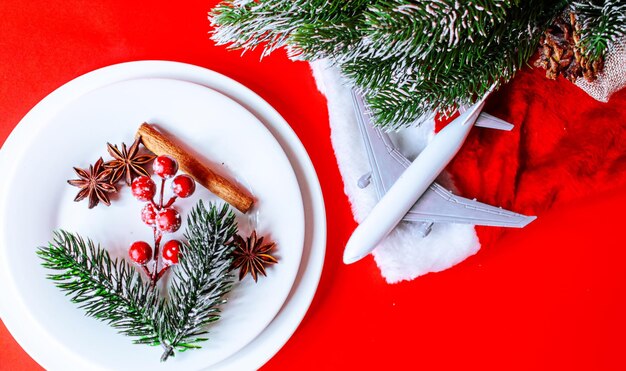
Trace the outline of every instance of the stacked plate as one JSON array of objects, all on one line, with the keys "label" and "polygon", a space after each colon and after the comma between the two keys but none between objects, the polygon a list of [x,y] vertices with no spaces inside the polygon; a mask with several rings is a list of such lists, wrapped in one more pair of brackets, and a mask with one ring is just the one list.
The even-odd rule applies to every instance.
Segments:
[{"label": "stacked plate", "polygon": [[[0,288],[2,320],[25,350],[46,369],[183,369],[188,370],[257,369],[276,353],[296,329],[313,298],[322,269],[326,239],[326,225],[323,201],[318,179],[306,151],[287,123],[271,106],[245,87],[224,76],[197,66],[165,61],[140,61],[111,66],[84,75],[59,88],[34,107],[15,129],[0,152],[0,167],[5,177],[0,184]],[[86,236],[105,247],[114,256],[124,256],[129,245],[136,240],[151,241],[151,229],[142,224],[139,215],[142,206],[125,187],[110,207],[99,206],[89,211],[84,203],[71,202],[77,190],[64,181],[74,177],[72,166],[87,167],[100,157],[107,157],[106,143],[132,143],[137,126],[148,121],[174,137],[198,157],[249,190],[258,202],[250,213],[237,215],[240,232],[244,235],[255,229],[276,243],[279,262],[257,284],[248,277],[235,286],[222,310],[222,319],[209,328],[209,340],[200,349],[182,353],[164,363],[159,362],[160,348],[136,345],[102,322],[87,317],[48,280],[35,251],[49,240],[53,230],[61,228]],[[199,200],[220,202],[206,190],[200,188],[193,197],[176,203],[183,215]],[[181,232],[167,238],[180,237]]]}]

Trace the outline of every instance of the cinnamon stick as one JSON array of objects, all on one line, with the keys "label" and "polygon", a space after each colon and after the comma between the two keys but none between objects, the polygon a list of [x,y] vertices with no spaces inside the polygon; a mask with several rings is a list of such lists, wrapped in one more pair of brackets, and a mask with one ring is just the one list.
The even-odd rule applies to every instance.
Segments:
[{"label": "cinnamon stick", "polygon": [[245,213],[252,207],[254,200],[246,190],[221,176],[204,164],[199,161],[175,143],[174,139],[168,137],[162,133],[152,125],[144,123],[138,129],[136,136],[141,138],[143,145],[149,150],[158,156],[163,155],[167,155],[171,156],[178,161],[179,168],[185,172],[217,196],[230,204],[241,212]]}]

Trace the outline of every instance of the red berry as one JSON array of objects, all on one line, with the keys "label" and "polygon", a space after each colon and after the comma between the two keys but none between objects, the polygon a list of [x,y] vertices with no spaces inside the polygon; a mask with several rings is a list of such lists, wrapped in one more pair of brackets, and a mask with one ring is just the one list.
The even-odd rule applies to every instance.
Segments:
[{"label": "red berry", "polygon": [[129,257],[135,262],[142,265],[146,263],[151,260],[152,256],[152,250],[151,246],[147,243],[143,241],[137,241],[132,244],[129,249]]},{"label": "red berry", "polygon": [[178,240],[169,240],[163,247],[162,255],[165,262],[172,264],[178,264],[179,253],[181,244]]},{"label": "red berry", "polygon": [[164,232],[171,233],[176,231],[180,228],[181,224],[181,218],[179,212],[172,208],[167,208],[158,212],[156,220],[156,225],[159,230]]},{"label": "red berry", "polygon": [[131,186],[132,193],[138,200],[143,201],[148,201],[152,200],[156,192],[156,186],[154,182],[150,177],[146,176],[141,176],[134,179]]},{"label": "red berry", "polygon": [[176,160],[169,156],[165,155],[161,155],[156,158],[153,163],[153,170],[155,174],[162,178],[171,178],[177,173],[178,169],[178,164]]},{"label": "red berry", "polygon": [[190,196],[194,193],[195,189],[195,182],[190,176],[182,174],[184,175],[179,175],[175,177],[172,181],[171,186],[173,191],[177,196],[182,198],[186,198]]},{"label": "red berry", "polygon": [[148,203],[142,208],[141,213],[141,218],[144,223],[150,226],[154,226],[156,221],[155,222],[157,215],[157,211],[152,203]]}]

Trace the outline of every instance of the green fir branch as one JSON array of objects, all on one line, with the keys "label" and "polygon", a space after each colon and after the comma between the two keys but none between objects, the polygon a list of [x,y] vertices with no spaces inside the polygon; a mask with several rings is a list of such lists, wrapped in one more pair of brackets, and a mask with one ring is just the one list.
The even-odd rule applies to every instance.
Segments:
[{"label": "green fir branch", "polygon": [[209,14],[212,25],[220,25],[213,30],[213,38],[219,45],[230,44],[228,48],[235,49],[252,50],[259,46],[263,47],[263,57],[280,47],[292,47],[291,55],[295,57],[303,52],[298,43],[293,42],[292,37],[297,38],[300,31],[305,32],[306,27],[313,30],[322,28],[321,24],[338,25],[349,23],[352,18],[360,13],[364,6],[368,4],[368,0],[329,1],[325,0],[282,0],[268,1],[237,0],[233,1],[225,1],[217,5]]},{"label": "green fir branch", "polygon": [[265,55],[279,47],[286,47],[291,57],[308,60],[326,58],[339,67],[352,83],[364,93],[379,125],[395,129],[432,117],[435,111],[449,112],[460,104],[470,104],[480,97],[495,83],[496,87],[510,80],[537,49],[540,35],[569,4],[569,0],[480,0],[469,2],[447,0],[422,2],[411,0],[354,0],[348,1],[284,0],[233,1],[227,0],[218,5],[209,15],[215,28],[212,37],[218,44],[229,44],[231,48],[251,49],[263,45]]},{"label": "green fir branch", "polygon": [[182,246],[178,265],[173,267],[174,275],[169,290],[169,299],[162,298],[155,286],[143,281],[138,270],[123,259],[112,259],[106,250],[79,236],[62,230],[54,233],[53,240],[47,247],[40,247],[37,252],[45,268],[61,272],[48,274],[49,279],[85,311],[87,315],[106,322],[123,334],[136,338],[133,342],[138,344],[161,345],[164,350],[161,361],[175,354],[174,350],[182,351],[201,347],[197,344],[206,340],[207,325],[220,319],[220,308],[226,301],[226,296],[232,287],[235,278],[229,272],[232,248],[230,241],[237,231],[234,214],[226,204],[220,208],[211,203],[208,208],[200,201],[189,215],[185,237],[189,240]]},{"label": "green fir branch", "polygon": [[54,233],[53,240],[48,246],[39,248],[37,254],[44,260],[42,264],[45,268],[59,271],[63,273],[48,274],[48,278],[54,281],[56,286],[62,290],[90,316],[106,322],[123,334],[139,338],[137,343],[158,344],[157,330],[159,326],[155,317],[159,304],[158,294],[148,283],[144,283],[136,269],[124,260],[112,259],[107,251],[96,245],[90,240],[86,241],[78,235],[61,230]]},{"label": "green fir branch", "polygon": [[[481,97],[495,84],[496,88],[510,80],[521,66],[535,53],[538,41],[543,29],[536,25],[549,23],[558,13],[537,8],[524,13],[529,21],[520,23],[512,22],[497,35],[499,43],[485,44],[485,50],[479,50],[469,43],[460,45],[444,53],[437,53],[422,60],[416,57],[400,59],[392,58],[373,60],[362,58],[342,64],[343,72],[359,86],[363,87],[372,111],[378,117],[379,123],[389,129],[399,129],[417,119],[420,123],[435,116],[435,112],[450,113],[458,106],[471,104],[477,99]],[[512,12],[509,16],[518,20],[522,15]],[[532,22],[535,26],[527,27],[528,22]],[[519,38],[522,33],[525,37]]]},{"label": "green fir branch", "polygon": [[360,47],[355,48],[360,56],[382,58],[393,57],[400,58],[413,57],[422,58],[426,56],[451,50],[462,44],[480,46],[481,42],[491,36],[496,28],[502,26],[506,20],[507,13],[510,8],[517,5],[520,1],[480,1],[464,2],[458,1],[420,2],[404,0],[373,1],[364,13],[364,22],[367,26],[368,32]]},{"label": "green fir branch", "polygon": [[579,44],[583,52],[590,60],[594,61],[605,56],[607,49],[620,39],[626,37],[626,0],[589,0],[583,1],[573,2],[572,9],[576,15],[581,27],[580,32],[581,37]]},{"label": "green fir branch", "polygon": [[[184,236],[187,240],[180,249],[181,258],[176,270],[174,279],[169,289],[169,304],[166,308],[165,316],[169,322],[168,330],[169,348],[163,354],[163,360],[172,355],[174,347],[180,351],[199,347],[197,343],[208,340],[204,335],[208,332],[205,326],[220,319],[220,306],[226,303],[226,295],[232,288],[234,277],[230,272],[232,247],[229,243],[237,232],[237,227],[234,214],[226,204],[220,210],[213,206],[207,210],[200,200],[198,205],[188,215],[188,226]],[[184,326],[177,325],[181,323],[187,324]]]}]

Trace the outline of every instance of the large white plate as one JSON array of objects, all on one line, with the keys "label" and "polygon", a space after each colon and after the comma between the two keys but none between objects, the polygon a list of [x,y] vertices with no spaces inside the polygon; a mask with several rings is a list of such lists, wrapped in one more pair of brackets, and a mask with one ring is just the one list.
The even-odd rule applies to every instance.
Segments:
[{"label": "large white plate", "polygon": [[[287,154],[294,169],[304,197],[306,226],[303,263],[300,267],[296,283],[279,314],[259,336],[237,353],[217,364],[215,368],[257,368],[278,350],[296,328],[311,300],[318,281],[324,254],[325,232],[325,219],[319,185],[309,159],[294,134],[276,112],[258,97],[237,83],[213,72],[197,67],[170,62],[153,62],[133,62],[96,71],[73,81],[49,96],[26,116],[5,144],[0,160],[3,169],[18,168],[13,160],[19,156],[28,157],[28,153],[19,153],[25,148],[24,143],[28,143],[41,134],[38,130],[42,122],[57,114],[73,101],[102,86],[135,78],[175,78],[209,86],[237,100],[257,117],[272,133]],[[3,281],[1,295],[11,298],[11,305],[3,308],[3,319],[18,341],[38,362],[49,368],[68,369],[68,363],[77,369],[94,366],[93,359],[83,353],[81,348],[75,349],[63,339],[57,339],[59,327],[52,332],[41,325],[41,318],[33,314],[25,294],[20,292],[15,273],[7,256],[8,247],[0,250],[1,262],[4,266],[1,273]],[[134,345],[132,358],[100,347],[99,351],[114,359],[117,368],[129,366],[139,349]],[[7,234],[7,215],[0,224],[2,236]],[[203,362],[193,363],[194,367],[213,364],[214,359],[203,359]],[[0,194],[7,195],[9,187],[3,182],[0,189]],[[12,210],[11,218],[24,217],[20,210]],[[189,351],[189,358],[177,357],[176,362],[183,362],[194,357]],[[205,344],[205,349],[218,341],[213,340]],[[35,268],[27,277],[33,277],[38,273]],[[244,183],[248,182],[244,176],[238,179]],[[123,342],[127,339],[117,337],[117,342]],[[161,84],[166,82],[156,81],[149,82]],[[259,224],[264,222],[259,214]],[[90,347],[99,348],[92,343]],[[183,83],[167,82],[178,85]],[[48,159],[55,157],[51,153]],[[10,202],[10,197],[3,200]]]}]

